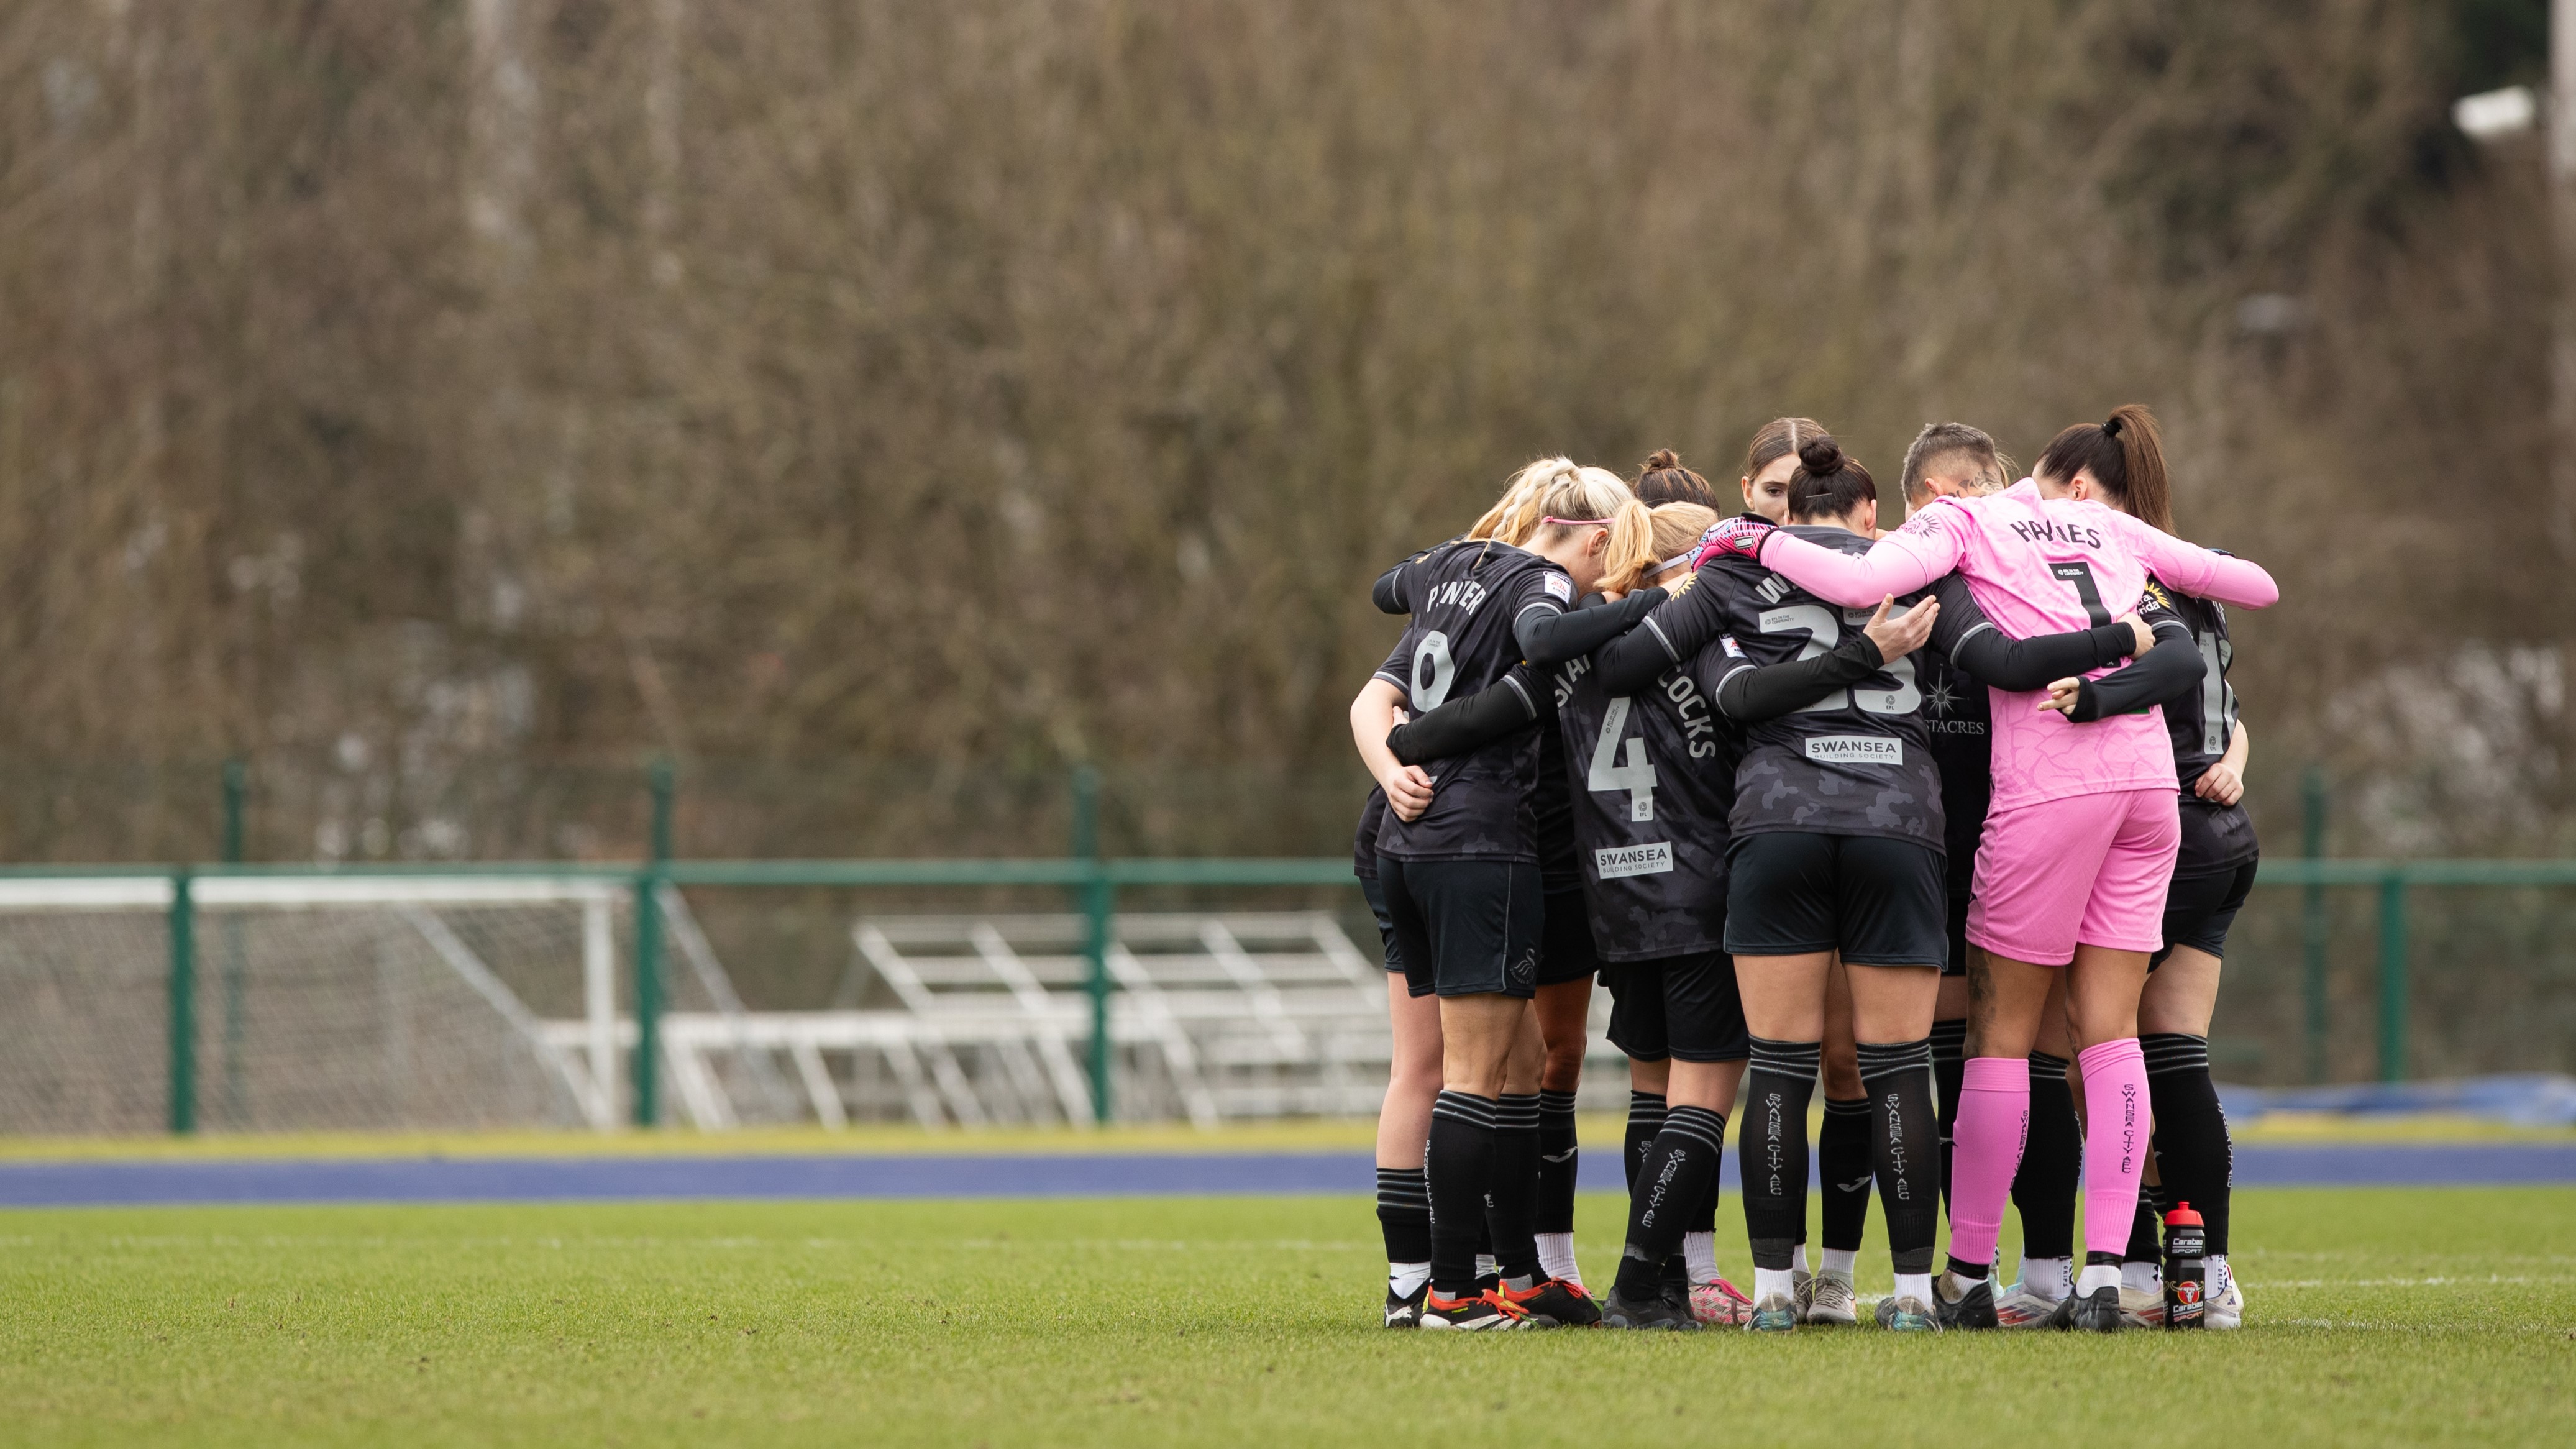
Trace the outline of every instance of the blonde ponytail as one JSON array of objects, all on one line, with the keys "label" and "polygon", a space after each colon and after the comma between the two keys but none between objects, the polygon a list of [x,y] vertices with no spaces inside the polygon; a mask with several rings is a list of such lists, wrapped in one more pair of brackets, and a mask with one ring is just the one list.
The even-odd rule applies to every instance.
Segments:
[{"label": "blonde ponytail", "polygon": [[1600,587],[1605,591],[1625,591],[1633,586],[1635,578],[1659,557],[1653,550],[1655,528],[1653,512],[1642,502],[1632,499],[1614,512],[1602,560],[1604,572]]},{"label": "blonde ponytail", "polygon": [[1690,550],[1719,516],[1714,509],[1691,503],[1669,503],[1650,508],[1632,501],[1614,517],[1599,588],[1605,592],[1631,592],[1672,560]]}]

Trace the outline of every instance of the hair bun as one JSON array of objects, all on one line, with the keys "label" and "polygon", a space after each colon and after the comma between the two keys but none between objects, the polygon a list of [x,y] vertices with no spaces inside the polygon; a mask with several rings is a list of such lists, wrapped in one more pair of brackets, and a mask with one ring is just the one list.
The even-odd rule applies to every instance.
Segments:
[{"label": "hair bun", "polygon": [[1674,450],[1667,448],[1657,450],[1644,462],[1643,467],[1646,472],[1656,472],[1674,469],[1680,467],[1680,459]]},{"label": "hair bun", "polygon": [[1844,462],[1844,455],[1837,441],[1830,436],[1821,436],[1804,440],[1796,452],[1802,469],[1811,476],[1826,476],[1840,471]]}]

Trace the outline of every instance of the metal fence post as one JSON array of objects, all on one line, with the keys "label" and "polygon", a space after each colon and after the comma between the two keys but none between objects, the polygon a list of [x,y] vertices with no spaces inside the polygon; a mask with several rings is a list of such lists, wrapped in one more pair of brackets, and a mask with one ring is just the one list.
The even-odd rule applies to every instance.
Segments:
[{"label": "metal fence post", "polygon": [[659,1092],[658,1047],[663,1006],[659,898],[671,852],[675,783],[673,766],[667,758],[655,758],[647,768],[647,782],[650,799],[649,849],[650,865],[636,880],[634,914],[634,979],[637,1037],[632,1066],[634,1125],[649,1128],[658,1125]]},{"label": "metal fence post", "polygon": [[637,1037],[632,1064],[634,1125],[647,1128],[658,1125],[658,1039],[662,1007],[658,899],[664,872],[658,863],[637,875],[634,885],[634,979]]},{"label": "metal fence post", "polygon": [[[2313,883],[2305,886],[2303,909],[2303,996],[2307,1075],[2312,1084],[2325,1082],[2327,1074],[2326,918],[2323,886]],[[2322,857],[2327,792],[2321,769],[2313,763],[2306,768],[2302,781],[2302,841],[2304,858],[2313,861]]]},{"label": "metal fence post", "polygon": [[1101,861],[1099,845],[1099,774],[1092,765],[1078,766],[1073,776],[1072,853],[1087,866],[1081,897],[1085,921],[1086,987],[1092,1008],[1088,1071],[1095,1122],[1105,1124],[1111,1120],[1112,1043],[1110,1038],[1108,953],[1112,930],[1113,889]]},{"label": "metal fence post", "polygon": [[2380,960],[2379,1046],[2381,1080],[2394,1083],[2406,1079],[2409,1000],[2408,957],[2407,876],[2402,866],[2394,867],[2381,883],[2380,920],[2381,941]]},{"label": "metal fence post", "polygon": [[[246,957],[242,922],[237,911],[222,918],[219,976],[222,1022],[221,1088],[217,1107],[219,1126],[238,1129],[247,1123],[244,1046],[246,1030]],[[222,772],[223,800],[222,859],[227,865],[238,865],[245,859],[247,770],[246,762],[234,757],[225,761]]]},{"label": "metal fence post", "polygon": [[196,1127],[194,1028],[194,917],[191,874],[183,869],[172,873],[168,923],[169,969],[168,976],[168,1062],[169,1130],[174,1134],[191,1134]]}]

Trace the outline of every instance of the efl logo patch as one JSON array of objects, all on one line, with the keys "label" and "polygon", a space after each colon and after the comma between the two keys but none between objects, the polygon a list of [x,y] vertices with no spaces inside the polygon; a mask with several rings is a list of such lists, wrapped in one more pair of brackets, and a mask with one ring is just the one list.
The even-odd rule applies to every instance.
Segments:
[{"label": "efl logo patch", "polygon": [[1812,761],[1902,766],[1903,762],[1903,741],[1891,737],[1873,736],[1822,736],[1808,738],[1805,748],[1806,757]]},{"label": "efl logo patch", "polygon": [[1672,872],[1674,867],[1670,842],[1655,842],[1648,844],[1596,849],[1595,854],[1599,879],[1606,880]]},{"label": "efl logo patch", "polygon": [[1560,573],[1551,572],[1543,576],[1544,586],[1548,593],[1562,602],[1571,602],[1574,595],[1573,586],[1569,577]]}]

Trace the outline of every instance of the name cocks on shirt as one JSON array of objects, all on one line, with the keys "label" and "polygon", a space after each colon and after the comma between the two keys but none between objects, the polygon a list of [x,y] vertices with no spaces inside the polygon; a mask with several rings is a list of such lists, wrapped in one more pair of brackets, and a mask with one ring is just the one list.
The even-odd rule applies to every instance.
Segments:
[{"label": "name cocks on shirt", "polygon": [[1677,668],[1667,675],[1663,683],[1664,691],[1675,706],[1676,715],[1684,728],[1690,756],[1695,759],[1706,758],[1716,753],[1718,748],[1712,708],[1689,672]]}]

